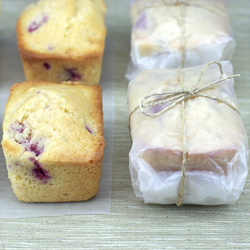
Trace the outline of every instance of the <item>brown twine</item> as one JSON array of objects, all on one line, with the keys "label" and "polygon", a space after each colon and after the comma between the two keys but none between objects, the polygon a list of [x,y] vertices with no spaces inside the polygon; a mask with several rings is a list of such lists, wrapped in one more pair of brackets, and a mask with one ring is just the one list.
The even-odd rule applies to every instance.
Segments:
[{"label": "brown twine", "polygon": [[[215,61],[211,61],[205,65],[201,71],[197,81],[193,88],[189,89],[184,88],[182,68],[179,68],[180,81],[181,85],[181,91],[164,92],[148,94],[140,100],[139,105],[130,113],[129,118],[129,127],[130,125],[131,116],[139,109],[145,115],[151,117],[155,117],[159,116],[165,112],[176,106],[177,104],[181,104],[182,108],[181,109],[183,124],[183,149],[182,172],[182,176],[180,186],[180,191],[177,203],[177,206],[181,206],[183,203],[184,190],[186,171],[186,165],[187,161],[186,156],[187,149],[186,148],[186,141],[185,106],[185,102],[191,98],[202,97],[211,99],[216,100],[225,104],[238,113],[239,113],[238,109],[225,100],[217,97],[201,94],[201,92],[218,87],[220,83],[233,78],[241,76],[237,74],[223,78],[224,73],[222,67],[220,63]],[[199,87],[199,86],[204,75],[207,69],[212,63],[218,65],[220,71],[220,75],[219,79],[206,85],[207,86]],[[156,113],[151,113],[146,111],[146,108],[155,106],[164,104],[167,106]]]}]

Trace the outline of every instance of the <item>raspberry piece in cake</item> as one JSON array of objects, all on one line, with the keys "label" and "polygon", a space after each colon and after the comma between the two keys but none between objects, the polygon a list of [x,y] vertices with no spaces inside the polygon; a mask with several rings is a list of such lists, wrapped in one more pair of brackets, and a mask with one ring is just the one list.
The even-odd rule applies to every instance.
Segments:
[{"label": "raspberry piece in cake", "polygon": [[15,131],[19,133],[23,133],[23,132],[26,127],[23,123],[17,122],[16,122],[12,124],[11,128]]},{"label": "raspberry piece in cake", "polygon": [[37,161],[35,161],[34,164],[34,168],[32,169],[32,173],[35,178],[41,181],[42,181],[42,183],[46,184],[51,177],[49,174],[49,172],[45,169],[43,168],[41,164]]},{"label": "raspberry piece in cake", "polygon": [[81,76],[77,71],[77,68],[67,68],[65,69],[67,73],[69,75],[69,79],[68,77],[67,81],[81,81],[82,77]]},{"label": "raspberry piece in cake", "polygon": [[91,134],[93,134],[92,130],[87,126],[85,125],[86,130]]},{"label": "raspberry piece in cake", "polygon": [[34,143],[30,143],[30,141],[27,141],[29,142],[25,145],[25,149],[28,151],[35,153],[36,156],[38,156],[43,153],[44,149],[44,146],[39,144],[38,142]]},{"label": "raspberry piece in cake", "polygon": [[[15,140],[18,144],[22,145],[25,149],[25,151],[29,151],[33,153],[37,156],[43,153],[44,149],[44,146],[40,140],[40,142],[33,139],[32,140],[32,135],[31,128],[24,125],[23,123],[15,122],[11,127],[15,132],[14,134]],[[28,130],[27,132],[24,130]],[[25,132],[27,133],[24,133]]]},{"label": "raspberry piece in cake", "polygon": [[45,70],[50,70],[51,68],[51,64],[50,64],[47,62],[45,62],[44,64],[43,62],[43,66]]},{"label": "raspberry piece in cake", "polygon": [[34,21],[30,24],[28,28],[28,32],[31,33],[35,31],[42,26],[48,22],[48,17],[44,15],[43,17],[42,15],[42,19],[41,17],[39,21],[39,19],[35,21]]}]

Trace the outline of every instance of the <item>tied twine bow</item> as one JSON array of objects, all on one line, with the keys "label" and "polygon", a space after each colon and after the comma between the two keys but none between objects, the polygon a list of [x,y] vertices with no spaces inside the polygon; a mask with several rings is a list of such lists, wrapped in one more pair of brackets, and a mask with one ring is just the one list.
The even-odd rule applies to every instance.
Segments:
[{"label": "tied twine bow", "polygon": [[[186,136],[185,113],[185,101],[194,98],[198,97],[202,97],[211,99],[216,100],[223,103],[227,105],[235,111],[239,113],[238,109],[225,100],[221,99],[217,97],[201,94],[201,92],[218,87],[220,83],[232,78],[240,76],[239,74],[234,75],[223,78],[223,71],[222,66],[219,62],[211,61],[205,65],[201,71],[197,81],[195,85],[192,89],[184,89],[183,84],[183,75],[180,67],[179,70],[181,87],[181,91],[165,92],[149,94],[144,97],[140,100],[139,105],[130,113],[129,118],[129,122],[132,115],[135,111],[139,109],[144,115],[152,117],[156,117],[176,106],[178,104],[182,104],[182,110],[183,132],[183,149],[182,172],[182,176],[180,186],[180,191],[177,203],[177,206],[181,206],[183,204],[184,188],[186,172],[186,165],[187,161],[186,156],[187,151],[186,146]],[[218,65],[220,71],[220,75],[219,79],[206,85],[207,86],[199,87],[199,86],[207,68],[212,64]],[[156,113],[151,113],[146,110],[148,107],[152,107],[164,104],[165,108]]]},{"label": "tied twine bow", "polygon": [[[239,76],[238,74],[226,77],[222,79],[223,73],[222,65],[218,62],[212,61],[205,65],[201,71],[197,82],[194,87],[195,88],[189,89],[184,89],[183,86],[181,91],[165,92],[149,94],[142,98],[139,104],[139,108],[144,115],[151,116],[158,116],[185,100],[190,99],[196,97],[203,97],[208,98],[222,102],[226,104],[231,108],[238,112],[238,110],[228,102],[219,98],[213,96],[205,95],[199,93],[216,87],[217,87],[219,83]],[[220,74],[220,78],[217,80],[202,87],[198,87],[204,75],[206,70],[211,64],[215,64],[219,66]],[[151,107],[161,105],[166,103],[167,107],[156,113],[150,113],[144,110],[148,107]],[[179,72],[182,77],[182,74],[179,68]],[[180,79],[181,84],[183,85],[182,79]]]}]

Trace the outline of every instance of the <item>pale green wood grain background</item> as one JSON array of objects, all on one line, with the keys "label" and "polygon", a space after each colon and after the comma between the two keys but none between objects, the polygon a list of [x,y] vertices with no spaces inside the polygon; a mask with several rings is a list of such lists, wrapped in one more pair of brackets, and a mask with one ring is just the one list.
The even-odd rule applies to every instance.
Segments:
[{"label": "pale green wood grain background", "polygon": [[[175,205],[167,206],[144,204],[135,197],[131,184],[128,168],[128,153],[131,145],[127,122],[128,115],[126,98],[127,82],[124,76],[129,59],[130,39],[129,0],[106,0],[108,8],[106,21],[108,30],[108,39],[113,40],[115,45],[114,72],[115,96],[115,121],[111,201],[110,214],[102,215],[81,215],[16,219],[0,219],[0,249],[250,249],[250,180],[248,176],[242,195],[235,205],[211,207],[195,206],[188,206],[176,207]],[[234,72],[241,74],[240,78],[236,79],[235,88],[238,99],[240,112],[249,136],[250,134],[250,0],[228,0],[228,6],[237,46],[232,62],[234,67]],[[30,3],[35,1],[15,0],[4,0],[11,1],[21,10],[24,5],[20,2]],[[1,23],[2,29],[8,28],[9,23]],[[15,22],[15,18],[10,14],[10,22]],[[6,11],[3,0],[2,12]]]}]

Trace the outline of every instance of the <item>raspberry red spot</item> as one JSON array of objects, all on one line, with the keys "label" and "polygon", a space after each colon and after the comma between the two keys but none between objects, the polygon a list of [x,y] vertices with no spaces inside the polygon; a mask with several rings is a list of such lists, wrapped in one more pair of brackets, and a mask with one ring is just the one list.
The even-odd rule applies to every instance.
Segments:
[{"label": "raspberry red spot", "polygon": [[28,28],[28,32],[31,33],[35,31],[46,23],[48,22],[48,18],[47,16],[43,16],[43,17],[37,20],[32,22],[29,26]]},{"label": "raspberry red spot", "polygon": [[37,179],[41,181],[45,184],[47,183],[48,179],[52,178],[51,177],[49,174],[49,172],[45,169],[43,168],[41,164],[37,161],[35,161],[34,164],[34,168],[32,170],[32,175]]},{"label": "raspberry red spot", "polygon": [[48,45],[47,49],[49,50],[47,51],[52,51],[56,49],[52,46],[50,45]]},{"label": "raspberry red spot", "polygon": [[12,124],[11,128],[14,130],[19,133],[23,133],[23,132],[26,127],[23,123],[18,122],[14,122],[16,123]]},{"label": "raspberry red spot", "polygon": [[35,162],[35,158],[34,157],[30,157],[29,159],[31,162]]},{"label": "raspberry red spot", "polygon": [[65,69],[67,73],[69,76],[70,77],[66,80],[69,81],[80,81],[82,79],[81,74],[80,75],[77,71],[77,68],[67,68]]},{"label": "raspberry red spot", "polygon": [[45,70],[50,70],[51,69],[51,65],[47,62],[43,63],[43,66]]},{"label": "raspberry red spot", "polygon": [[16,132],[16,134],[15,139],[16,142],[24,147],[25,151],[29,151],[34,153],[37,157],[38,156],[43,153],[44,149],[44,145],[39,141],[32,139],[32,132],[30,132],[26,133],[26,136],[22,135],[21,136],[18,134],[22,134],[25,129],[27,128],[24,124],[17,122],[10,127]]},{"label": "raspberry red spot", "polygon": [[40,94],[41,92],[42,91],[37,91],[37,94]]},{"label": "raspberry red spot", "polygon": [[43,153],[44,149],[43,145],[39,145],[39,143],[38,142],[32,143],[30,143],[30,140],[27,140],[24,144],[23,142],[23,146],[24,146],[26,151],[29,151],[35,153],[36,156],[38,156]]},{"label": "raspberry red spot", "polygon": [[35,21],[33,21],[30,25],[28,29],[28,33],[29,31],[30,33],[36,30],[40,27],[39,23],[38,23]]},{"label": "raspberry red spot", "polygon": [[89,127],[87,126],[85,126],[86,130],[91,134],[93,134],[93,133]]}]

